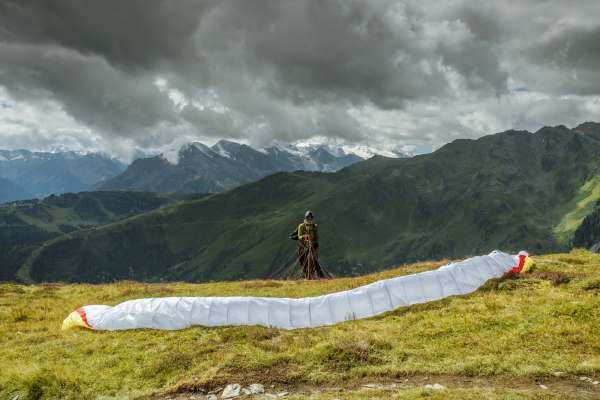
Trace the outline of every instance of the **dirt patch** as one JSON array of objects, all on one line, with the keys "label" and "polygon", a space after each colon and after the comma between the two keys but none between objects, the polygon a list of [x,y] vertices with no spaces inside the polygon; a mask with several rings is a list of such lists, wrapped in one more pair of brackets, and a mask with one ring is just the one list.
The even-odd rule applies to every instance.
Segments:
[{"label": "dirt patch", "polygon": [[[296,385],[306,380],[297,374],[293,365],[287,359],[281,359],[262,364],[254,365],[251,369],[243,365],[239,365],[231,364],[224,367],[218,372],[218,380],[230,383],[238,377],[239,382],[235,381],[241,384],[250,384],[260,382],[266,382],[277,385]],[[239,378],[241,373],[243,378]]]},{"label": "dirt patch", "polygon": [[527,275],[532,278],[550,281],[554,286],[558,286],[570,282],[571,278],[563,273],[559,272],[541,271],[535,271],[528,274]]},{"label": "dirt patch", "polygon": [[185,399],[190,394],[206,394],[212,392],[217,392],[228,384],[233,383],[237,383],[243,386],[247,386],[254,383],[263,383],[270,388],[278,388],[279,392],[283,391],[287,388],[299,388],[306,385],[306,380],[297,373],[295,373],[292,366],[285,360],[281,360],[268,364],[260,366],[256,364],[252,370],[245,367],[231,364],[224,367],[219,370],[216,376],[207,381],[196,381],[183,383],[170,390],[163,393],[151,396],[143,399],[165,399],[165,397],[173,398],[174,395],[180,395]]},{"label": "dirt patch", "polygon": [[247,289],[271,288],[275,288],[283,286],[282,285],[282,283],[274,281],[249,281],[240,284],[240,287]]},{"label": "dirt patch", "polygon": [[[318,393],[342,393],[346,391],[365,390],[365,398],[369,397],[368,392],[373,389],[394,392],[417,388],[422,388],[429,384],[440,384],[449,389],[485,389],[508,390],[528,390],[549,391],[567,394],[585,399],[600,398],[600,384],[593,385],[592,381],[600,379],[599,377],[585,377],[570,375],[530,377],[496,376],[475,377],[450,375],[401,375],[393,377],[369,377],[342,381],[330,382],[326,385],[318,385],[299,380],[284,382],[271,380],[269,376],[253,375],[221,377],[202,385],[181,385],[176,389],[165,393],[157,394],[142,399],[147,400],[162,400],[169,398],[176,400],[189,398],[190,394],[204,394],[217,390],[231,383],[238,383],[244,386],[253,383],[263,383],[267,392],[276,393],[286,391],[292,394],[301,394],[308,395]],[[543,389],[541,385],[548,389]]]},{"label": "dirt patch", "polygon": [[167,286],[161,285],[145,285],[141,286],[138,284],[136,284],[131,287],[127,287],[120,291],[120,296],[124,297],[139,296],[153,296],[155,297],[163,295],[169,295],[174,293],[174,289]]},{"label": "dirt patch", "polygon": [[64,283],[56,282],[51,282],[47,283],[43,283],[39,284],[40,287],[48,289],[58,289],[64,287],[65,285]]}]

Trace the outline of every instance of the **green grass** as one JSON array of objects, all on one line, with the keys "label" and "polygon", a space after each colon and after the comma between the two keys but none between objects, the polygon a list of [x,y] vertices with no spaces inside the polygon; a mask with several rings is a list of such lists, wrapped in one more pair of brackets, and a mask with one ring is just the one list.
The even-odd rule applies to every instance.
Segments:
[{"label": "green grass", "polygon": [[572,237],[576,229],[580,226],[583,219],[592,212],[595,203],[600,197],[600,175],[596,175],[591,179],[584,183],[573,200],[567,206],[569,210],[554,228],[554,233],[560,243],[567,243]]},{"label": "green grass", "polygon": [[[179,331],[140,330],[121,332],[97,332],[86,330],[60,331],[61,322],[73,309],[86,304],[114,304],[133,298],[182,295],[211,296],[217,295],[310,296],[351,288],[384,278],[435,268],[443,262],[416,264],[361,277],[312,282],[304,281],[255,281],[196,284],[180,283],[148,284],[128,281],[112,284],[30,285],[0,284],[0,398],[11,398],[17,394],[29,399],[93,399],[99,395],[126,398],[160,393],[209,389],[233,382],[244,384],[258,382],[278,388],[298,388],[297,398],[311,398],[301,387],[345,387],[344,393],[326,392],[319,396],[326,399],[341,398],[486,398],[543,399],[582,397],[581,393],[568,393],[573,388],[543,391],[535,385],[511,387],[512,382],[533,382],[537,379],[553,379],[553,372],[599,377],[600,368],[600,256],[583,251],[535,257],[537,264],[534,272],[515,278],[493,280],[473,294],[400,309],[377,317],[309,330],[283,330],[255,327],[192,328]],[[412,386],[390,392],[378,390],[366,391],[359,386],[364,382],[401,380],[428,377],[430,382],[448,382],[449,389],[441,393]],[[457,383],[460,379],[486,379],[497,382],[490,387],[463,387]]]}]

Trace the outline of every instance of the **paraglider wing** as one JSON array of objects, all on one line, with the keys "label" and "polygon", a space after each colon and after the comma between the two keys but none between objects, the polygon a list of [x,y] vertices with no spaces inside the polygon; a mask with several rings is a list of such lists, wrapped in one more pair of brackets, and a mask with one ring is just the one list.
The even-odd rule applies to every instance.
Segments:
[{"label": "paraglider wing", "polygon": [[130,300],[112,307],[103,305],[83,306],[69,315],[63,323],[63,330],[78,326],[96,330],[120,330],[146,328],[174,330],[195,326],[258,325],[287,329],[304,328],[335,324],[339,322],[369,317],[409,305],[442,299],[449,296],[466,294],[474,291],[490,279],[497,278],[519,266],[532,265],[523,254],[515,256],[498,251],[446,265],[434,270],[383,280],[349,290],[315,297],[297,298],[229,297],[171,297]]}]

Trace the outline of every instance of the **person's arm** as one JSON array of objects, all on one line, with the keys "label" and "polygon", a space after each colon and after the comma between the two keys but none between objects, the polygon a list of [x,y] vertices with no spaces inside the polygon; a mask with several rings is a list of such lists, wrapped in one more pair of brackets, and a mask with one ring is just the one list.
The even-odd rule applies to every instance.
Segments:
[{"label": "person's arm", "polygon": [[319,242],[320,236],[318,227],[315,223],[314,228],[314,230],[315,242]]},{"label": "person's arm", "polygon": [[304,230],[304,225],[302,222],[298,227],[298,238],[299,240],[303,240]]}]

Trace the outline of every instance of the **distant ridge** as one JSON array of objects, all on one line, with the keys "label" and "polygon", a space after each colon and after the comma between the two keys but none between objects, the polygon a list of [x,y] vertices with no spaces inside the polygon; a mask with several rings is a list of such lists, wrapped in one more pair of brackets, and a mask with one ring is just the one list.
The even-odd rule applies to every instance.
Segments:
[{"label": "distant ridge", "polygon": [[224,191],[246,183],[255,181],[276,172],[301,170],[311,171],[334,172],[364,159],[354,154],[348,154],[341,149],[334,149],[324,145],[302,148],[291,146],[274,146],[263,149],[256,149],[247,145],[225,140],[221,140],[211,147],[198,142],[186,144],[179,150],[176,162],[170,162],[162,155],[135,160],[123,173],[98,185],[97,190],[145,190],[159,192],[177,192],[212,193]]},{"label": "distant ridge", "polygon": [[[0,177],[7,179],[18,185],[27,192],[27,196],[31,198],[41,198],[53,194],[60,194],[68,192],[79,192],[89,190],[97,183],[113,177],[125,169],[125,165],[119,161],[102,154],[92,153],[84,154],[70,151],[62,152],[34,152],[26,150],[0,150]],[[11,196],[12,199],[24,198],[20,196]]]}]

